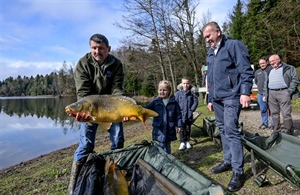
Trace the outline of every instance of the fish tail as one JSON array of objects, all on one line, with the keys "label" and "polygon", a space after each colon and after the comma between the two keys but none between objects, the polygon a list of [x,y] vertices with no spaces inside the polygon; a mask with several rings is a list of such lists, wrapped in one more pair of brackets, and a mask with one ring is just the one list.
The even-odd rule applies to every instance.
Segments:
[{"label": "fish tail", "polygon": [[143,108],[142,114],[143,115],[139,116],[140,120],[144,123],[145,126],[145,122],[149,117],[153,117],[158,116],[158,112],[157,114],[155,111],[145,108]]},{"label": "fish tail", "polygon": [[109,170],[112,164],[112,163],[109,157],[106,159],[105,168],[105,174],[108,175]]}]

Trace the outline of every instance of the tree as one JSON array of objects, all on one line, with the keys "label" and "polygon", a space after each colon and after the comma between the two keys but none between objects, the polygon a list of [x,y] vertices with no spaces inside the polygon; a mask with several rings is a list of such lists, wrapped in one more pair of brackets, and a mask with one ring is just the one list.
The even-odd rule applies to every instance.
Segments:
[{"label": "tree", "polygon": [[248,47],[251,59],[252,62],[265,55],[267,56],[271,54],[276,53],[280,55],[285,62],[296,65],[300,60],[300,56],[299,52],[300,46],[299,36],[300,28],[300,3],[294,0],[268,0],[264,1],[256,0],[251,0],[247,6],[247,12],[245,16],[245,23],[243,27],[242,35],[243,41]]},{"label": "tree", "polygon": [[173,8],[174,12],[174,16],[176,20],[172,25],[172,31],[176,36],[178,40],[176,46],[177,52],[182,58],[186,65],[190,66],[192,72],[193,70],[195,83],[198,87],[202,86],[200,84],[201,61],[204,61],[205,52],[201,52],[201,45],[197,45],[197,39],[200,35],[198,29],[200,24],[195,20],[195,16],[196,12],[195,11],[198,5],[194,3],[195,2],[191,0],[187,0],[181,1],[177,0],[173,2],[176,6]]},{"label": "tree", "polygon": [[131,42],[134,47],[149,49],[148,44],[153,46],[152,50],[156,56],[158,61],[158,65],[161,71],[161,75],[163,79],[166,79],[166,75],[165,66],[163,58],[163,53],[162,53],[160,44],[161,44],[158,27],[159,22],[157,19],[156,11],[158,6],[157,1],[153,0],[126,0],[124,4],[123,4],[128,13],[126,16],[123,16],[123,24],[117,23],[116,22],[116,26],[120,27],[121,29],[126,30],[132,33]]},{"label": "tree", "polygon": [[229,17],[231,20],[231,22],[229,24],[229,36],[236,39],[241,40],[242,40],[242,34],[244,19],[244,15],[242,11],[243,5],[241,1],[242,0],[238,0],[236,5],[235,5],[233,9],[233,13],[229,15]]},{"label": "tree", "polygon": [[[116,25],[122,29],[133,33],[128,37],[126,37],[126,43],[135,48],[140,48],[156,57],[154,64],[160,67],[160,75],[153,74],[156,78],[156,80],[166,79],[172,81],[174,90],[175,89],[178,81],[177,77],[183,77],[182,71],[187,65],[194,74],[193,76],[197,86],[199,86],[200,70],[201,65],[200,61],[204,61],[206,50],[205,45],[203,48],[199,47],[197,39],[200,37],[198,29],[198,24],[195,19],[195,10],[197,6],[194,2],[194,0],[177,1],[171,0],[149,0],[145,1],[139,0],[127,0],[124,5],[128,12],[128,14],[122,18],[124,18],[123,24],[116,23]],[[154,68],[150,69],[145,66],[146,71],[152,72]],[[203,46],[202,42],[199,46]],[[180,55],[180,59],[176,56]]]}]

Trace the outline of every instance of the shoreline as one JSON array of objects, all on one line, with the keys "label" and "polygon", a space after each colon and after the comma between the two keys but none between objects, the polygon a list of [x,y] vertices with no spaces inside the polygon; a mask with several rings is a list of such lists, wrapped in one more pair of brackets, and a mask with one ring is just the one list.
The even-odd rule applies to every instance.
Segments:
[{"label": "shoreline", "polygon": [[73,144],[73,145],[57,150],[39,156],[28,160],[23,162],[23,161],[17,164],[2,168],[1,170],[0,168],[0,179],[2,176],[3,172],[7,173],[18,168],[24,167],[37,162],[44,158],[46,158],[58,155],[65,153],[73,152],[74,153],[76,149],[78,144]]}]

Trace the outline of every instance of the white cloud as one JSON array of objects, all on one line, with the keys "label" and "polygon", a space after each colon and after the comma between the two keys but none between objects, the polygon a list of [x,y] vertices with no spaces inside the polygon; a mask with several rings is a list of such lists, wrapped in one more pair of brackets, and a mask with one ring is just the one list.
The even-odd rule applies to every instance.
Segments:
[{"label": "white cloud", "polygon": [[7,42],[12,41],[17,42],[21,42],[22,40],[16,37],[11,36],[7,34],[2,34],[2,36],[0,38],[0,42]]},{"label": "white cloud", "polygon": [[[51,72],[56,71],[62,68],[63,61],[59,62],[43,61],[27,61],[11,59],[2,59],[1,64],[1,68],[0,77],[1,81],[11,76],[15,79],[19,74],[21,77],[25,76],[29,76],[27,77],[34,76],[34,78],[37,74],[42,75],[50,74]],[[71,65],[74,63],[72,62],[66,62]]]},{"label": "white cloud", "polygon": [[75,52],[71,50],[70,50],[67,48],[60,46],[48,46],[43,48],[48,51],[55,52],[63,54],[72,54]]}]

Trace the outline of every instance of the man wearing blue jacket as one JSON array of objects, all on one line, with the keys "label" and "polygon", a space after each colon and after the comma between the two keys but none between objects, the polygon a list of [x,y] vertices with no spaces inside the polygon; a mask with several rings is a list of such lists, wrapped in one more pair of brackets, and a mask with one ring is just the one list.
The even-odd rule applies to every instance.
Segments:
[{"label": "man wearing blue jacket", "polygon": [[233,173],[227,189],[232,192],[238,191],[243,186],[244,180],[244,159],[243,146],[241,140],[241,135],[238,129],[239,117],[241,108],[249,107],[250,103],[250,96],[254,75],[253,69],[251,68],[248,50],[244,44],[240,41],[227,37],[223,35],[219,26],[216,22],[208,22],[203,28],[203,36],[206,42],[210,44],[211,47],[208,51],[206,60],[208,67],[208,74],[207,78],[208,82],[209,99],[208,108],[210,111],[214,110],[215,115],[218,127],[221,133],[221,137],[223,152],[224,154],[222,163],[212,169],[212,172],[216,174],[232,169]]}]

